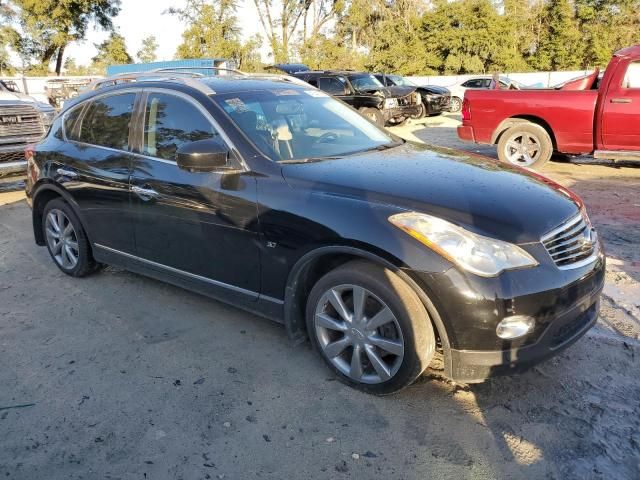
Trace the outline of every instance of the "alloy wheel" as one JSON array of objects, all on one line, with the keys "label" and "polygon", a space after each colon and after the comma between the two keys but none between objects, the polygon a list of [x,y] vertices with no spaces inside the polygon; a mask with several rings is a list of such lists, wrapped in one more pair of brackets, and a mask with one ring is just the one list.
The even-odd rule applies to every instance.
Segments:
[{"label": "alloy wheel", "polygon": [[353,381],[370,384],[382,383],[390,379],[399,371],[404,355],[404,342],[401,329],[396,317],[390,308],[378,297],[367,289],[357,285],[345,284],[333,287],[324,293],[317,304],[314,317],[314,326],[320,349],[333,366]]},{"label": "alloy wheel", "polygon": [[57,209],[53,209],[48,212],[45,223],[45,228],[47,241],[51,254],[56,262],[65,270],[73,269],[78,264],[79,258],[79,251],[77,234],[70,220],[63,211]]},{"label": "alloy wheel", "polygon": [[536,136],[530,133],[516,133],[509,138],[505,145],[505,155],[509,162],[515,165],[528,167],[535,163],[540,156],[542,149],[540,141]]}]

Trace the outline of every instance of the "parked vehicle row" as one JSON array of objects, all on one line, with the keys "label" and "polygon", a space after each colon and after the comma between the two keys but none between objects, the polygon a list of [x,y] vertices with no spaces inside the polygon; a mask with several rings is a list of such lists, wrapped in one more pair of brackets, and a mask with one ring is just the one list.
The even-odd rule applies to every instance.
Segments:
[{"label": "parked vehicle row", "polygon": [[463,140],[486,144],[497,144],[499,158],[504,162],[531,168],[540,168],[550,159],[554,151],[569,154],[592,154],[597,158],[631,161],[640,161],[640,44],[615,52],[601,80],[599,70],[552,89],[466,91],[462,113],[463,123],[458,128],[458,135]]},{"label": "parked vehicle row", "polygon": [[[346,384],[373,394],[389,394],[409,385],[429,366],[437,350],[443,356],[443,375],[461,382],[476,382],[497,374],[514,372],[554,355],[580,338],[596,322],[605,269],[605,256],[581,200],[575,194],[537,174],[459,152],[406,142],[362,117],[356,110],[309,85],[271,76],[228,75],[207,78],[168,74],[163,77],[141,74],[119,83],[104,83],[67,103],[44,139],[29,151],[26,189],[36,244],[47,247],[53,262],[63,273],[81,278],[105,264],[115,265],[201,293],[284,323],[293,340],[309,339],[329,368]],[[372,79],[345,72],[326,77],[344,76],[342,84],[369,94]]]},{"label": "parked vehicle row", "polygon": [[437,115],[450,110],[450,93],[446,88],[434,86],[418,86],[406,78],[399,75],[377,74],[349,71],[311,71],[305,64],[276,64],[271,68],[304,80],[316,87],[344,101],[380,126],[398,124],[409,118],[417,119],[430,115]]}]

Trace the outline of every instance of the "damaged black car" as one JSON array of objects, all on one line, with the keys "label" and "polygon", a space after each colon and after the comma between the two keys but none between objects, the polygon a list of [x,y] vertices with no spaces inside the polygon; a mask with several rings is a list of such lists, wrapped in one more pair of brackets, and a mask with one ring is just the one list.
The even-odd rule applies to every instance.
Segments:
[{"label": "damaged black car", "polygon": [[380,126],[399,124],[410,118],[415,118],[422,110],[422,100],[415,86],[396,86],[386,87],[373,75],[369,73],[345,71],[297,71],[293,75],[345,102],[358,110],[361,114]]}]

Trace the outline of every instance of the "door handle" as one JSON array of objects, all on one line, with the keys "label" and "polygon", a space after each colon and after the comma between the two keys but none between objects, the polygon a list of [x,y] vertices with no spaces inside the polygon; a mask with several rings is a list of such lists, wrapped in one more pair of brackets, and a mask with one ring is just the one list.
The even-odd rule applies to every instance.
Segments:
[{"label": "door handle", "polygon": [[78,177],[78,175],[76,172],[62,168],[58,168],[56,172],[59,175],[65,177],[72,178],[74,179]]},{"label": "door handle", "polygon": [[610,101],[610,103],[623,104],[627,104],[632,103],[632,99],[630,98],[612,98]]},{"label": "door handle", "polygon": [[143,199],[155,198],[159,196],[159,193],[153,189],[140,187],[136,186],[132,186],[131,189],[132,192],[135,193]]}]

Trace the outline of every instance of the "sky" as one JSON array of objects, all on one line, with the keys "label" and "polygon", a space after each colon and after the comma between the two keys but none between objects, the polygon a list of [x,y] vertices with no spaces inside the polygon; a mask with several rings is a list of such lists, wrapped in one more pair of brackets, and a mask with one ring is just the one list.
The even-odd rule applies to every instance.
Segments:
[{"label": "sky", "polygon": [[[173,59],[177,46],[181,43],[181,36],[185,26],[177,17],[162,13],[171,7],[178,8],[184,4],[184,0],[121,0],[121,10],[118,16],[114,18],[114,23],[120,34],[125,37],[128,52],[135,58],[136,52],[141,48],[142,39],[150,35],[154,35],[159,45],[157,52],[158,60],[169,60]],[[108,37],[108,33],[97,29],[90,29],[84,42],[73,42],[65,51],[65,58],[73,57],[77,64],[90,64],[91,58],[97,54],[94,44],[100,43]],[[256,33],[262,33],[259,20],[252,2],[244,1],[238,12],[244,38],[248,37]],[[260,51],[264,56],[269,50],[264,48]]]}]

